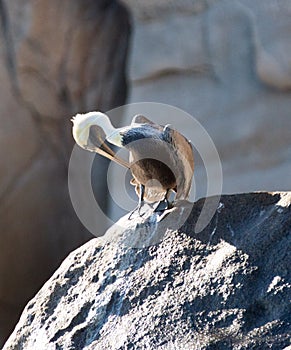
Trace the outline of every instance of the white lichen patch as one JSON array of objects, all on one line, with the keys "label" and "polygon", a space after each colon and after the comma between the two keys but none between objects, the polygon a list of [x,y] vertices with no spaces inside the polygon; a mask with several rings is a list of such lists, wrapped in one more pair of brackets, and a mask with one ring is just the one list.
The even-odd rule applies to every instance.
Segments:
[{"label": "white lichen patch", "polygon": [[267,290],[267,293],[271,293],[275,295],[281,292],[286,288],[291,288],[291,285],[285,281],[282,277],[278,276],[275,276],[269,286]]},{"label": "white lichen patch", "polygon": [[284,208],[288,208],[290,206],[291,202],[291,192],[287,192],[283,193],[280,193],[280,196],[281,198],[277,204],[277,206],[284,207]]}]

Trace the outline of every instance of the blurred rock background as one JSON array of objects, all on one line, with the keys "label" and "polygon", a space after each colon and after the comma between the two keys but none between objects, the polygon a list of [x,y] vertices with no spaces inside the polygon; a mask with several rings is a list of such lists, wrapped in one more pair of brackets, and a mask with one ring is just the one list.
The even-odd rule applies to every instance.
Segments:
[{"label": "blurred rock background", "polygon": [[[70,203],[67,187],[67,166],[72,146],[70,117],[77,112],[99,109],[105,111],[125,103],[127,94],[126,73],[127,50],[130,38],[130,15],[117,1],[103,0],[66,0],[62,1],[0,0],[1,35],[0,48],[0,116],[1,120],[0,135],[1,166],[0,171],[0,337],[5,338],[15,323],[22,308],[54,270],[67,253],[91,237],[78,220]],[[290,190],[291,154],[291,4],[289,0],[179,0],[123,0],[133,17],[133,28],[128,65],[129,94],[126,102],[155,101],[177,106],[193,115],[209,133],[219,152],[223,166],[224,193],[246,192],[256,190]],[[106,203],[107,184],[104,176],[108,162],[99,158],[94,167],[94,189]],[[204,194],[199,188],[205,181],[198,159],[196,170],[197,198]],[[107,225],[100,221],[100,232]],[[181,131],[188,125],[178,125]],[[121,123],[117,115],[114,122]]]},{"label": "blurred rock background", "polygon": [[[131,90],[128,102],[153,101],[174,105],[188,112],[200,122],[211,136],[218,150],[223,165],[223,193],[232,193],[262,190],[290,190],[291,186],[291,11],[291,2],[287,0],[187,0],[171,1],[167,0],[151,1],[124,0],[134,14],[134,26],[129,71]],[[205,181],[205,174],[197,162],[196,173],[197,197],[205,195],[200,189]],[[179,130],[187,129],[187,125],[182,125],[178,119]]]},{"label": "blurred rock background", "polygon": [[[24,306],[41,286],[50,276],[69,252],[89,239],[93,237],[81,224],[72,207],[68,193],[67,172],[69,158],[74,144],[71,135],[71,116],[77,112],[98,109],[105,111],[124,103],[127,91],[125,68],[130,28],[128,11],[116,1],[94,0],[35,1],[31,0],[0,0],[0,120],[0,151],[1,155],[0,180],[0,345],[12,330]],[[105,199],[107,190],[103,179],[107,163],[101,160],[95,170],[94,188]],[[103,222],[99,222],[102,231]]]}]

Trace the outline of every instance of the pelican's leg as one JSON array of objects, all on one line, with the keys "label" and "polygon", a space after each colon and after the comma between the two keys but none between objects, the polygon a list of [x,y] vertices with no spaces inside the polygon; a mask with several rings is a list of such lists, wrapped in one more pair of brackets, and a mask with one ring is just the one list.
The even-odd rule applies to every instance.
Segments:
[{"label": "pelican's leg", "polygon": [[144,202],[144,200],[145,186],[141,184],[139,185],[140,189],[140,193],[139,198],[138,207],[137,207],[139,215],[140,215],[140,210]]},{"label": "pelican's leg", "polygon": [[145,189],[144,185],[140,184],[139,185],[139,198],[138,205],[130,214],[128,218],[130,220],[133,213],[137,211],[138,211],[139,216],[142,216],[140,212],[141,209],[144,202],[144,197]]}]

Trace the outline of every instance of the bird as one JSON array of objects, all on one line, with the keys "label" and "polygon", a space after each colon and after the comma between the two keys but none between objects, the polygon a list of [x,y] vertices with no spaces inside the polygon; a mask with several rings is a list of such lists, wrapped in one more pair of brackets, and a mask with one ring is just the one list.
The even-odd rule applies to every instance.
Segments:
[{"label": "bird", "polygon": [[[192,145],[190,141],[169,124],[165,125],[166,126],[157,124],[141,114],[134,116],[130,125],[119,128],[114,128],[108,116],[104,113],[98,111],[82,114],[78,114],[71,119],[73,123],[72,134],[77,144],[81,147],[89,151],[98,153],[114,161],[118,164],[130,170],[133,177],[130,183],[134,186],[139,199],[138,205],[136,209],[139,212],[145,201],[149,203],[158,203],[155,209],[156,212],[163,211],[170,208],[171,205],[168,199],[172,191],[175,192],[175,200],[188,199],[194,172],[194,158]],[[126,148],[129,152],[129,162],[117,156],[111,145]]]}]

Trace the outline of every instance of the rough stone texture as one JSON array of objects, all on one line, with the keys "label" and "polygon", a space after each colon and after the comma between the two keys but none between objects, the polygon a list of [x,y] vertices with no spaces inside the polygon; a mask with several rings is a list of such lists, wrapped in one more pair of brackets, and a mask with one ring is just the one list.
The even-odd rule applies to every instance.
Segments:
[{"label": "rough stone texture", "polygon": [[182,202],[161,221],[156,223],[157,216],[145,217],[144,223],[139,219],[129,221],[124,217],[101,238],[92,240],[72,253],[26,307],[14,331],[2,350],[39,349],[203,349],[230,350],[245,349],[282,349],[290,345],[291,319],[291,274],[290,270],[291,216],[291,193],[253,193],[222,196],[216,213],[207,227],[200,233],[194,233],[194,227],[204,202],[203,198],[194,204]]},{"label": "rough stone texture", "polygon": [[[71,128],[70,117],[77,112],[95,109],[107,110],[124,103],[126,94],[125,64],[129,35],[129,17],[127,12],[117,1],[69,0],[62,1],[0,0],[0,117],[1,121],[0,140],[0,303],[0,341],[10,333],[23,307],[41,285],[51,274],[67,253],[91,237],[80,224],[70,204],[67,186],[67,166],[73,143],[70,133]],[[96,170],[99,174],[96,191],[104,195],[106,188],[101,180],[105,163]]]},{"label": "rough stone texture", "polygon": [[[212,138],[219,152],[223,164],[224,178],[224,193],[248,192],[258,190],[290,190],[291,182],[291,153],[290,138],[291,120],[290,116],[291,104],[291,2],[287,0],[210,0],[146,1],[124,0],[133,11],[135,18],[130,67],[131,94],[128,102],[152,101],[165,103],[179,107],[188,112],[201,122]],[[198,197],[206,195],[201,190],[205,175],[197,162],[196,173],[197,193]],[[182,132],[188,130],[191,125],[184,124],[178,119],[176,127]]]},{"label": "rough stone texture", "polygon": [[149,0],[145,1],[141,0],[122,0],[132,11],[134,16],[139,20],[144,21],[153,20],[159,18],[168,16],[170,14],[184,13],[185,14],[197,13],[201,11],[207,7],[209,1],[201,0]]}]

